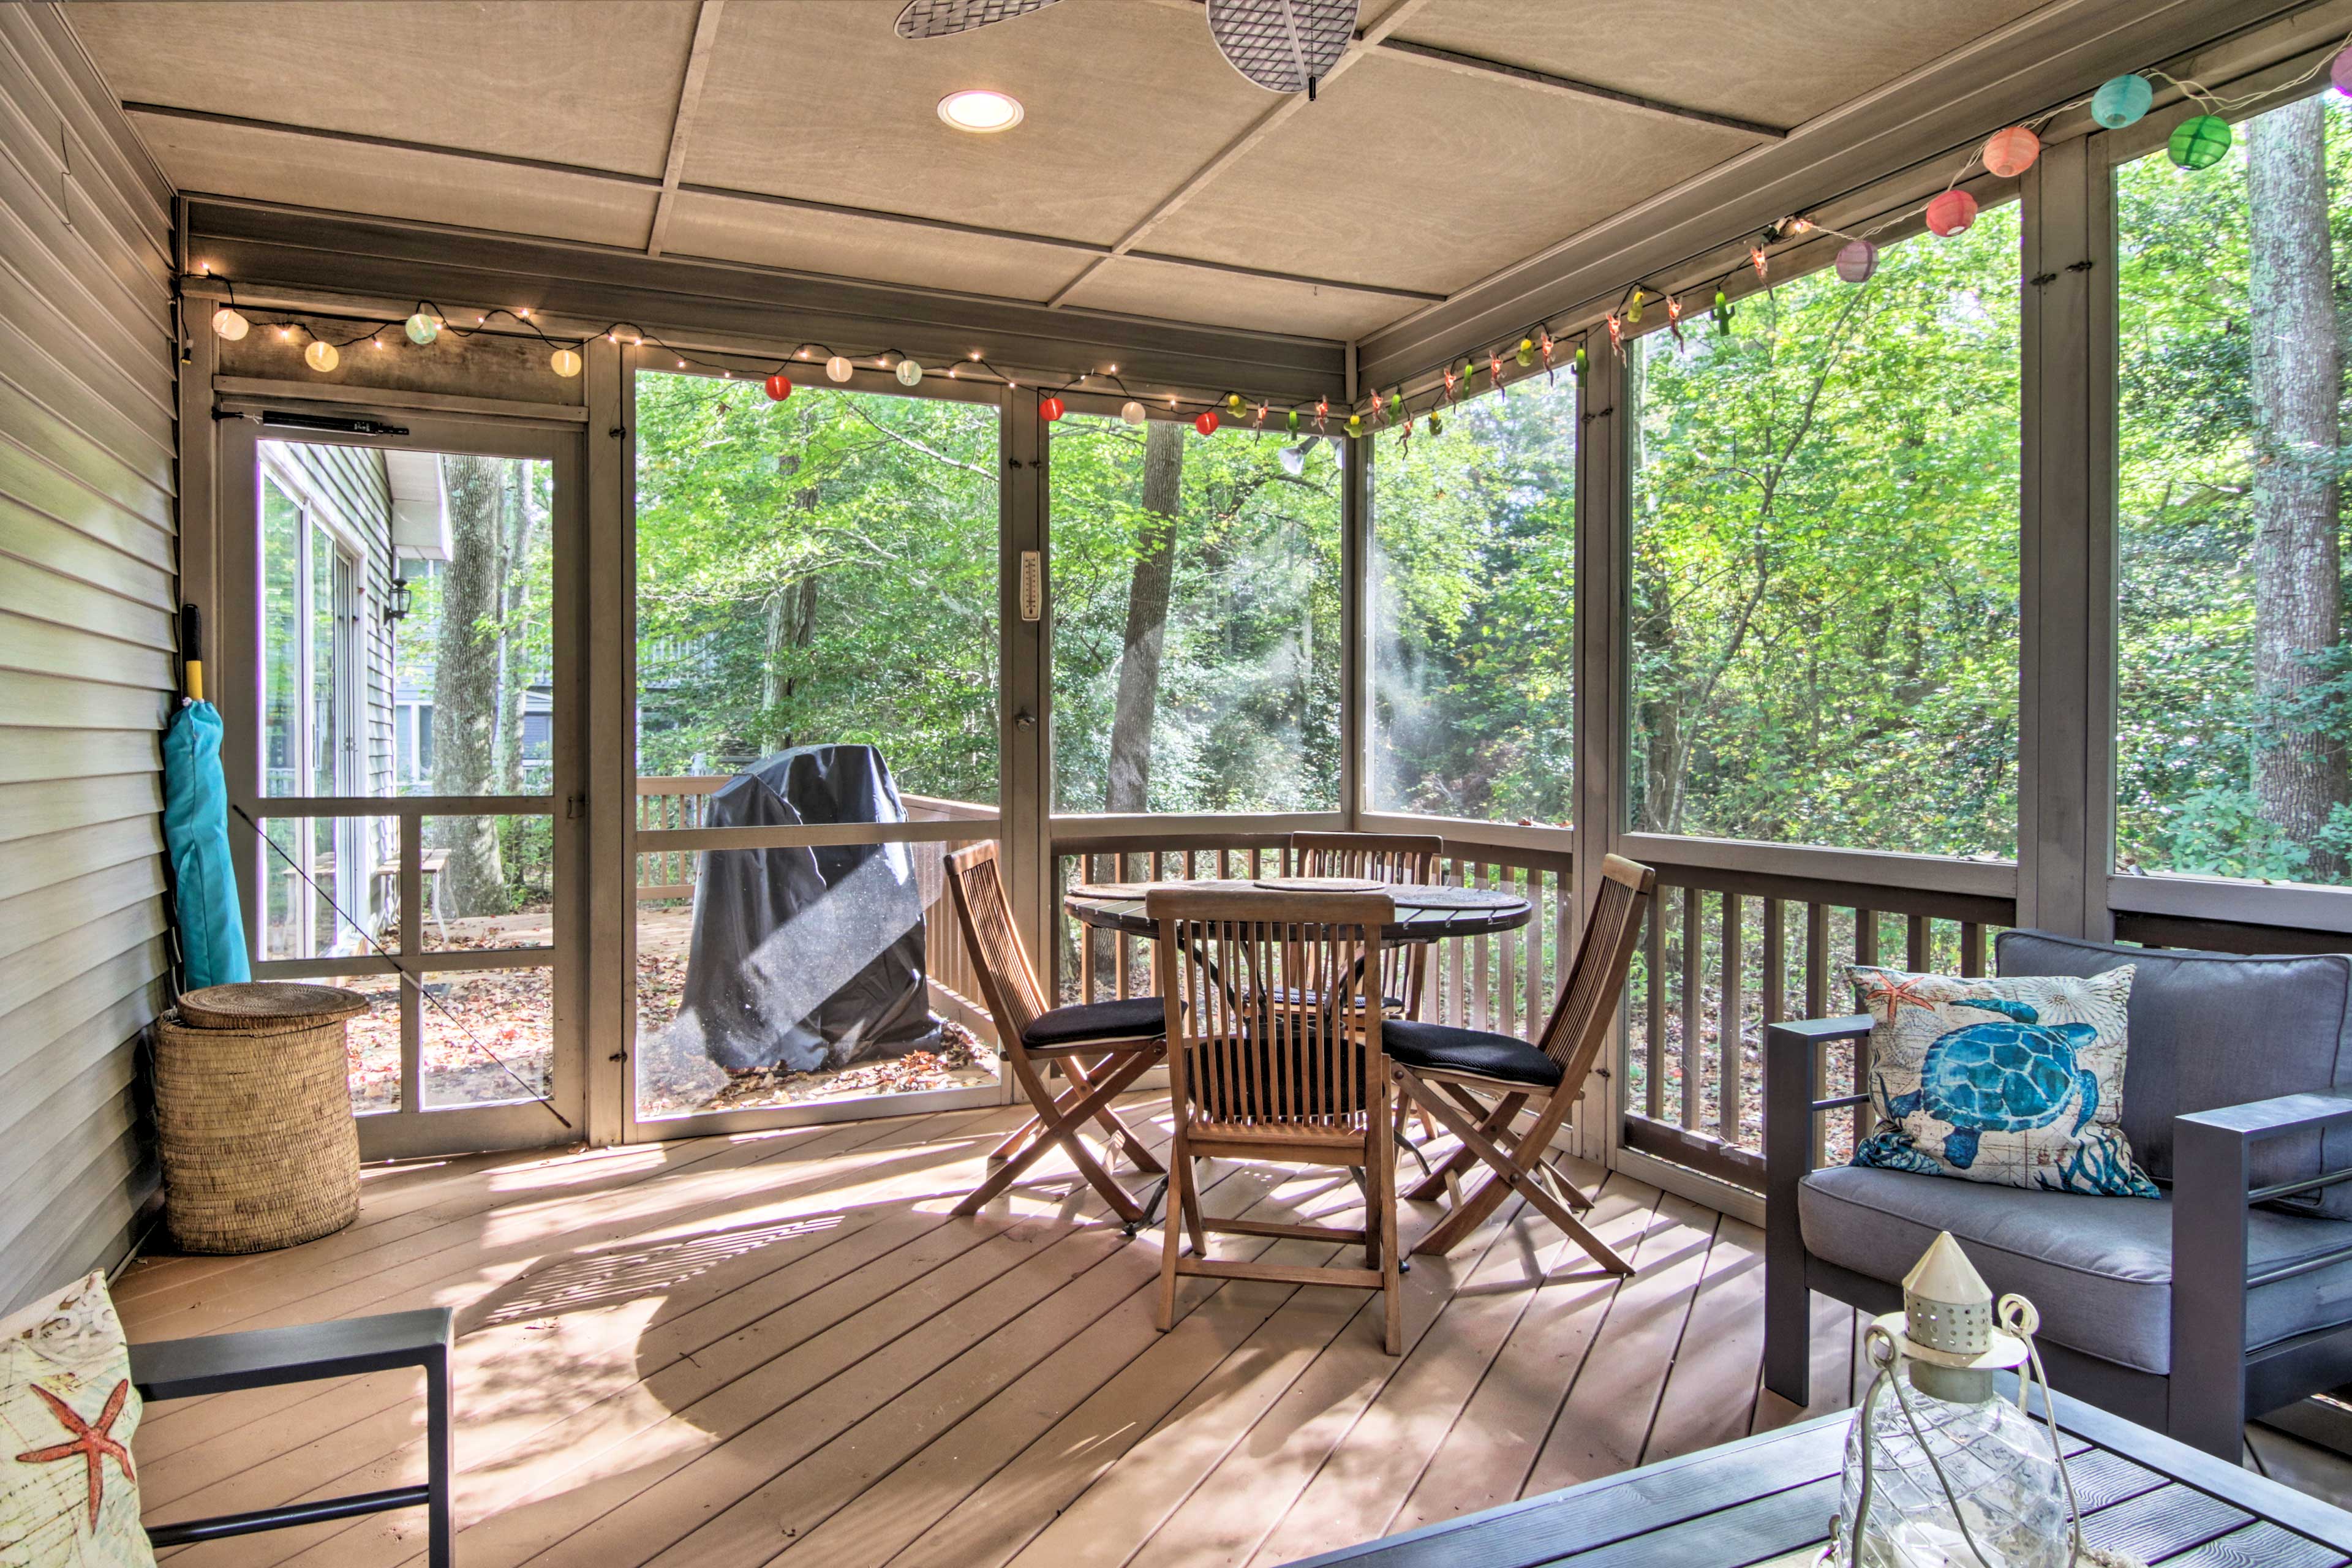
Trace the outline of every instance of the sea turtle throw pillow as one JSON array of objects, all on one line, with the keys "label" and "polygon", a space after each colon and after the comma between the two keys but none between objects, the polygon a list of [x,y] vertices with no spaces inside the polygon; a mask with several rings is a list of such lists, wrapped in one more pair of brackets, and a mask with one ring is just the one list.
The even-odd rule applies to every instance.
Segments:
[{"label": "sea turtle throw pillow", "polygon": [[1875,1128],[1853,1152],[1853,1163],[2035,1189],[2101,1195],[2158,1197],[2158,1189],[2137,1165],[2120,1124],[2127,1043],[2126,1005],[2135,970],[2129,965],[2091,977],[1957,978],[1855,965],[1847,972],[1873,1021],[1868,1089],[1878,1117]]},{"label": "sea turtle throw pillow", "polygon": [[131,1444],[142,1405],[131,1382],[127,1344],[100,1274],[95,1273],[0,1322],[0,1568],[153,1568],[154,1560],[141,1521]]}]

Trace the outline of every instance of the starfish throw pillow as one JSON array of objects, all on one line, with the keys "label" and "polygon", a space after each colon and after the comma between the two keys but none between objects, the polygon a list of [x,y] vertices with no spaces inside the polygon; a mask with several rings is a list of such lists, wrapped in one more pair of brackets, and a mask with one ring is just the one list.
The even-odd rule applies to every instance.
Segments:
[{"label": "starfish throw pillow", "polygon": [[58,1294],[0,1321],[0,1568],[153,1568],[154,1560],[143,1530],[130,1445],[142,1405],[131,1384],[126,1341],[100,1274],[94,1273]]},{"label": "starfish throw pillow", "polygon": [[2088,1194],[2157,1197],[2158,1190],[2137,1165],[2120,1125],[2127,1043],[2126,1014],[2135,968],[2128,965],[2092,977],[1957,978],[1855,965],[1847,972],[1872,1019],[1868,1086],[1878,1123],[1854,1152],[1852,1163],[2029,1188]]}]

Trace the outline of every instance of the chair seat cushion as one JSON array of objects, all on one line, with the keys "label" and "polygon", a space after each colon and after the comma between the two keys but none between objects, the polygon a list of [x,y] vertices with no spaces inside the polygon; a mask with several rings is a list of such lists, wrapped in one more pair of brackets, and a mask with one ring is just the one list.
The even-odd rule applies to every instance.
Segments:
[{"label": "chair seat cushion", "polygon": [[[2163,1375],[2170,1370],[2171,1196],[2135,1202],[1953,1181],[1892,1170],[1846,1166],[1815,1171],[1801,1185],[1798,1204],[1801,1234],[1808,1251],[1829,1263],[1886,1283],[1897,1283],[1942,1230],[1951,1231],[1995,1293],[2022,1293],[2041,1310],[2042,1337],[2098,1358]],[[2352,1261],[2255,1289],[2248,1298],[2248,1346],[2258,1348],[2307,1331],[2352,1322]],[[2249,1212],[2249,1270],[2258,1272],[2352,1245],[2352,1224],[2257,1209]]]},{"label": "chair seat cushion", "polygon": [[1100,1041],[1157,1038],[1164,1033],[1165,1007],[1162,998],[1153,995],[1069,1005],[1051,1010],[1034,1020],[1023,1033],[1023,1043],[1032,1049],[1047,1049]]},{"label": "chair seat cushion", "polygon": [[1381,1037],[1384,1050],[1391,1059],[1414,1068],[1457,1072],[1533,1088],[1548,1089],[1558,1086],[1563,1075],[1560,1065],[1527,1042],[1499,1034],[1423,1022],[1396,1021],[1383,1024]]}]

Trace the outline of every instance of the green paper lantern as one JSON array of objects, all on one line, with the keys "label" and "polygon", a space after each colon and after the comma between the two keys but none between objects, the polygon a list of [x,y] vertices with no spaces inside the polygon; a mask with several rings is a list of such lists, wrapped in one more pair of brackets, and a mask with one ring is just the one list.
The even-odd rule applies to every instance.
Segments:
[{"label": "green paper lantern", "polygon": [[426,312],[419,311],[407,319],[404,324],[404,334],[414,342],[419,345],[428,345],[436,341],[441,329],[439,321]]},{"label": "green paper lantern", "polygon": [[2192,117],[2175,128],[2168,142],[2168,155],[2175,164],[2186,170],[2200,171],[2213,166],[2228,153],[2233,137],[2229,124],[2217,116],[2208,114]]}]

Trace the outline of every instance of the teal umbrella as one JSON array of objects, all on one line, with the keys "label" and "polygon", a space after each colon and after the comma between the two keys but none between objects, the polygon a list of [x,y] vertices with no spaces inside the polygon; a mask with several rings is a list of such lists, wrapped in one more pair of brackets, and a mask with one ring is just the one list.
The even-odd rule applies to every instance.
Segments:
[{"label": "teal umbrella", "polygon": [[182,649],[185,659],[187,697],[167,728],[163,742],[164,781],[164,833],[171,863],[186,990],[250,980],[251,974],[226,826],[226,793],[220,759],[223,725],[218,710],[203,698],[199,612],[193,604],[182,606]]}]

